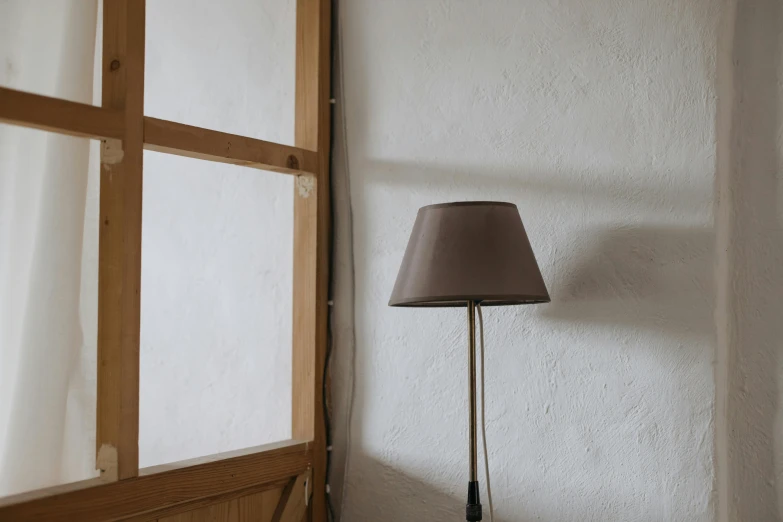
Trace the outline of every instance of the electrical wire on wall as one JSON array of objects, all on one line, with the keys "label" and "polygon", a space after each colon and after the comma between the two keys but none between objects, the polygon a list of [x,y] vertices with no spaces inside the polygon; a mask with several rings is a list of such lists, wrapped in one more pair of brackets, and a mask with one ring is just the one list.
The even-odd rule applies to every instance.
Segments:
[{"label": "electrical wire on wall", "polygon": [[[350,186],[350,167],[345,97],[343,22],[343,15],[339,5],[339,0],[333,0],[332,5],[334,15],[333,40],[334,50],[332,64],[339,99],[332,99],[332,103],[336,105],[332,120],[336,122],[335,115],[339,118],[339,125],[333,125],[333,145],[338,141],[337,136],[338,131],[342,147],[341,151],[343,163],[340,170],[333,163],[331,182],[332,206],[332,220],[337,210],[335,199],[336,189],[339,185],[338,174],[342,173],[342,213],[341,218],[346,219],[346,227],[347,261],[350,274],[350,292],[348,305],[350,312],[350,346],[345,346],[349,350],[347,413],[345,421],[345,457],[343,481],[347,478],[350,469],[351,449],[351,429],[354,409],[356,350],[355,319],[355,283],[353,208]],[[329,326],[326,364],[324,370],[324,411],[328,450],[327,457],[327,488],[326,493],[329,521],[335,521],[334,504],[329,483],[332,473],[334,461],[333,440],[333,418],[331,404],[329,377],[335,343],[336,317],[334,302],[330,300],[329,315]],[[485,386],[485,350],[483,312],[479,303],[476,307],[479,319],[480,349],[481,366],[480,379],[481,418],[483,451],[487,494],[490,522],[494,522],[494,511],[489,470],[486,417]],[[332,251],[332,276],[330,298],[334,295],[335,275],[336,271],[334,261],[334,247]],[[343,484],[340,501],[341,508],[345,500],[345,488]],[[337,227],[332,227],[333,235]]]},{"label": "electrical wire on wall", "polygon": [[326,490],[325,494],[327,507],[327,517],[330,522],[335,519],[334,513],[334,509],[330,494],[329,479],[332,463],[332,448],[333,446],[331,422],[332,418],[331,398],[330,389],[331,361],[333,350],[333,329],[331,324],[333,319],[332,309],[334,304],[330,300],[330,305],[328,325],[328,335],[326,355],[326,360],[324,368],[322,393],[324,398],[324,416],[325,432],[327,448],[326,471]]}]

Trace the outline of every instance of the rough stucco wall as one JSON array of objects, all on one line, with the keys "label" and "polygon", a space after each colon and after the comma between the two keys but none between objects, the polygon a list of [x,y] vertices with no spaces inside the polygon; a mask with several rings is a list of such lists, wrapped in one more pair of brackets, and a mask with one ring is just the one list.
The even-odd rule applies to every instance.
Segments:
[{"label": "rough stucco wall", "polygon": [[[345,102],[354,215],[356,317],[355,406],[342,508],[342,521],[457,520],[463,516],[467,464],[466,421],[466,336],[463,313],[451,310],[397,310],[386,305],[417,208],[428,203],[470,199],[498,199],[517,203],[553,298],[551,305],[487,310],[488,434],[497,520],[712,521],[713,301],[713,254],[712,205],[715,141],[715,61],[720,4],[708,0],[647,2],[642,0],[549,3],[343,0]],[[351,362],[345,351],[335,362],[337,457],[345,446],[345,405]],[[337,268],[344,271],[351,267],[338,251]],[[339,311],[341,332],[352,314]]]},{"label": "rough stucco wall", "polygon": [[780,320],[780,299],[783,294],[783,187],[781,180],[783,145],[783,36],[783,6],[778,0],[740,0],[730,4],[735,14],[723,30],[731,60],[722,67],[731,71],[720,75],[718,153],[718,254],[725,257],[719,266],[717,320],[719,336],[717,378],[718,387],[717,448],[719,504],[718,517],[719,522],[769,521],[780,520],[783,512],[783,452],[783,393],[780,380],[783,373],[783,324]]},{"label": "rough stucco wall", "polygon": [[[148,152],[144,153],[145,172],[142,289],[140,463],[147,466],[290,438],[293,177]],[[295,1],[289,0],[258,1],[244,0],[220,1],[167,0],[148,3],[145,111],[148,115],[284,143],[293,143],[294,103]]]}]

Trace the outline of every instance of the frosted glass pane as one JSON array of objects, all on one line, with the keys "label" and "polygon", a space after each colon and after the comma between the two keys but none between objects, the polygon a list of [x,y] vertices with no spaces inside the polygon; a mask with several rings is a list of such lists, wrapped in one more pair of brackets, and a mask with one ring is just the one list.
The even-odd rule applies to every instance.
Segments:
[{"label": "frosted glass pane", "polygon": [[97,475],[94,465],[95,445],[99,157],[99,142],[0,124],[0,496],[91,478]]},{"label": "frosted glass pane", "polygon": [[145,115],[286,144],[293,144],[294,125],[295,47],[295,0],[162,0],[147,3]]},{"label": "frosted glass pane", "polygon": [[100,93],[94,98],[89,88],[92,84],[94,59],[100,64],[101,50],[100,3],[96,0],[4,0],[0,2],[0,86],[87,104],[100,105]]},{"label": "frosted glass pane", "polygon": [[293,224],[293,177],[251,169],[146,151],[143,211],[140,418],[140,465],[144,467],[291,438],[291,355]]}]

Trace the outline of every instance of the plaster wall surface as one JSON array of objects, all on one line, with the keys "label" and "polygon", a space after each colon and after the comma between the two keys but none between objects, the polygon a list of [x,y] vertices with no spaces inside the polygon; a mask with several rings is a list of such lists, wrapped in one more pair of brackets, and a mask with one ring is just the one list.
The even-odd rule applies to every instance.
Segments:
[{"label": "plaster wall surface", "polygon": [[[486,309],[488,430],[496,521],[710,521],[714,518],[713,466],[714,249],[713,204],[716,142],[716,56],[722,4],[708,0],[670,1],[519,2],[500,0],[477,2],[343,0],[340,4],[343,84],[337,87],[347,118],[338,113],[335,150],[336,260],[335,461],[332,490],[344,522],[462,519],[467,479],[467,346],[464,310],[390,309],[387,302],[417,209],[429,203],[477,199],[505,200],[517,204],[554,302],[543,306]],[[352,197],[353,232],[344,212],[348,191]],[[345,420],[352,385],[355,389],[351,423]],[[347,129],[348,155],[343,150],[342,125]],[[351,359],[352,325],[355,329],[355,360]],[[347,457],[345,477],[339,465]]]}]

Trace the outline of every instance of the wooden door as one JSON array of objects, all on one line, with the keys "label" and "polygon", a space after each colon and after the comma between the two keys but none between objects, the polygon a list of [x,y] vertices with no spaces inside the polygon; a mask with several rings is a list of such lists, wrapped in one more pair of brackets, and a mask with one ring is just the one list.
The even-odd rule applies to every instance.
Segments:
[{"label": "wooden door", "polygon": [[[122,520],[145,521],[320,522],[326,520],[326,446],[323,387],[326,347],[329,224],[330,62],[331,5],[329,0],[297,0],[295,143],[293,147],[144,116],[145,0],[105,0],[103,26],[103,104],[97,107],[0,87],[0,118],[2,122],[95,139],[102,141],[99,252],[98,383],[96,465],[100,478],[0,499],[0,521],[93,521]],[[145,469],[138,466],[139,394],[139,352],[143,149],[244,166],[296,176],[294,199],[293,365],[292,440]]]}]

